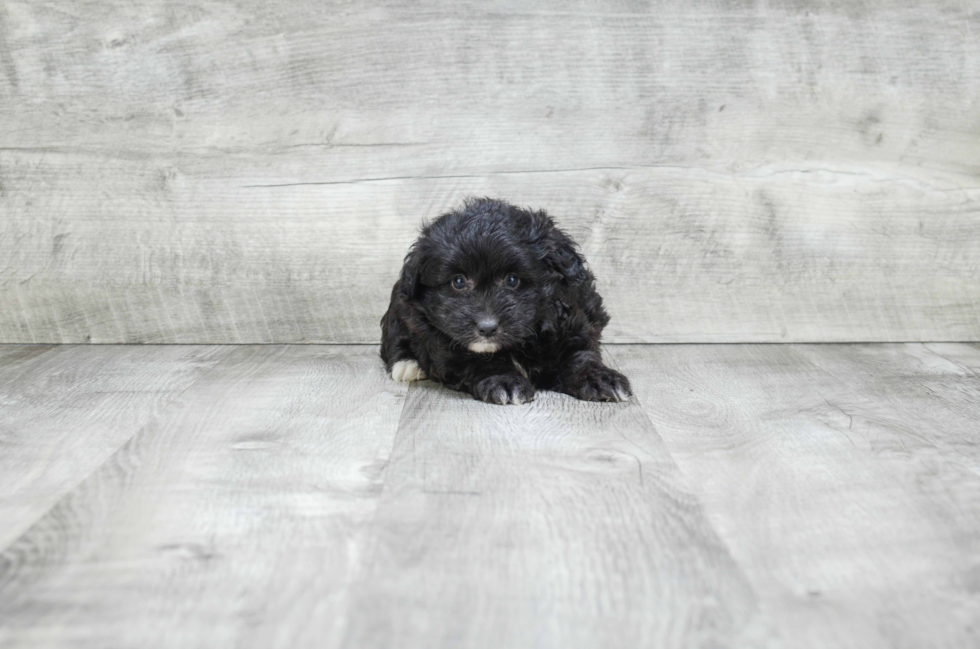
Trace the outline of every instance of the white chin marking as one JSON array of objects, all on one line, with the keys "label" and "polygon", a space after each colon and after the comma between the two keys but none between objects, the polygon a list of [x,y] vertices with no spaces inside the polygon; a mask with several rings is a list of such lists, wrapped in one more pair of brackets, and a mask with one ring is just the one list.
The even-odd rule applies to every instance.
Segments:
[{"label": "white chin marking", "polygon": [[626,390],[618,389],[615,391],[619,401],[628,401],[630,397]]},{"label": "white chin marking", "polygon": [[406,382],[410,382],[418,380],[424,380],[426,376],[425,372],[421,369],[416,361],[412,359],[407,359],[395,363],[392,368],[391,373],[392,377],[395,381]]},{"label": "white chin marking", "polygon": [[497,351],[500,347],[499,343],[491,342],[476,341],[469,344],[468,349],[473,352],[478,353],[492,353]]}]

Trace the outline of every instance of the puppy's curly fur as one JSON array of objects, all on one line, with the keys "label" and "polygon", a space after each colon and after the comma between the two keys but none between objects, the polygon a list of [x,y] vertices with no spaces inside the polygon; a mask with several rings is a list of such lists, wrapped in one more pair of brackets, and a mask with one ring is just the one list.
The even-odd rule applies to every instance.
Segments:
[{"label": "puppy's curly fur", "polygon": [[610,319],[594,286],[594,278],[571,238],[557,228],[545,211],[528,211],[494,199],[468,199],[462,208],[443,215],[424,228],[405,259],[401,277],[393,287],[389,309],[381,321],[382,334],[381,357],[395,380],[437,379],[453,389],[471,393],[477,399],[497,404],[522,403],[532,399],[536,389],[557,390],[585,400],[623,401],[632,396],[628,378],[603,364],[599,347],[601,332]]}]

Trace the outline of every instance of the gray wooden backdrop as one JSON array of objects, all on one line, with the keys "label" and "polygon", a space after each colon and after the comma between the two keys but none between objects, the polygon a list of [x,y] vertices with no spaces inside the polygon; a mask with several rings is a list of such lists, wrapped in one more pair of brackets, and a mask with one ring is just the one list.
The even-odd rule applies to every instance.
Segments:
[{"label": "gray wooden backdrop", "polygon": [[589,2],[585,1],[369,2],[243,0],[185,3],[142,0],[0,1],[0,342],[373,342],[400,262],[419,225],[474,193],[550,210],[583,246],[613,316],[607,338],[611,342],[980,340],[980,4],[970,1]]}]

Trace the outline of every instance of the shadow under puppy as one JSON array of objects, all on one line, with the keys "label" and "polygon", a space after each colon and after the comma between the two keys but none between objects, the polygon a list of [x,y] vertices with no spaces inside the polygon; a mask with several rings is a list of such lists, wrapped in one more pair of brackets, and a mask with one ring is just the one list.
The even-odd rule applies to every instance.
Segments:
[{"label": "shadow under puppy", "polygon": [[382,335],[381,356],[395,381],[412,381],[433,377],[453,389],[471,393],[476,399],[499,404],[518,404],[532,400],[536,389],[556,390],[584,400],[622,401],[631,398],[629,379],[603,364],[599,346],[601,331],[610,320],[594,287],[594,278],[571,238],[558,229],[545,211],[532,212],[500,201],[485,198],[467,200],[462,208],[443,215],[424,228],[405,259],[401,276],[393,288],[390,306],[381,321]]}]

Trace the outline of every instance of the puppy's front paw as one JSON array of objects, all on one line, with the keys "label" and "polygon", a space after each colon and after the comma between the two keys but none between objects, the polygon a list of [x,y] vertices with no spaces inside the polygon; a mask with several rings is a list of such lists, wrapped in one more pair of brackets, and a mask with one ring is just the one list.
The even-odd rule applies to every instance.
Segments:
[{"label": "puppy's front paw", "polygon": [[628,379],[622,374],[617,371],[601,365],[595,365],[584,368],[574,382],[566,392],[579,399],[594,401],[628,401],[632,395],[631,387]]},{"label": "puppy's front paw", "polygon": [[405,360],[397,361],[392,367],[391,373],[392,377],[395,381],[406,382],[410,382],[418,380],[423,380],[427,377],[425,373],[414,359],[407,359]]},{"label": "puppy's front paw", "polygon": [[472,392],[475,398],[489,403],[502,404],[521,404],[533,400],[535,390],[528,379],[519,375],[495,375],[482,380],[475,385]]}]

